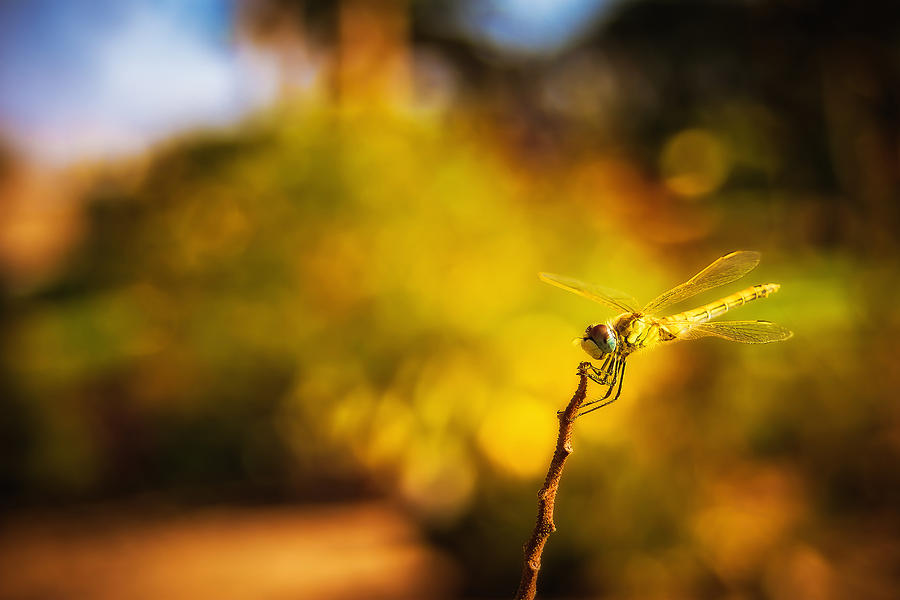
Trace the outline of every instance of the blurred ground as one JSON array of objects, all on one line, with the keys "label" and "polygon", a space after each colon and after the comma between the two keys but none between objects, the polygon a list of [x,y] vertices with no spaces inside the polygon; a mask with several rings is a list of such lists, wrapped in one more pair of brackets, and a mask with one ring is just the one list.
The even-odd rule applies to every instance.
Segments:
[{"label": "blurred ground", "polygon": [[317,598],[327,600],[366,598],[389,600],[447,597],[456,577],[449,562],[422,540],[413,522],[388,505],[374,503],[300,508],[211,508],[150,516],[145,512],[112,507],[86,509],[80,514],[30,513],[5,524],[0,549],[0,598],[9,599],[178,599],[185,598],[258,599]]}]

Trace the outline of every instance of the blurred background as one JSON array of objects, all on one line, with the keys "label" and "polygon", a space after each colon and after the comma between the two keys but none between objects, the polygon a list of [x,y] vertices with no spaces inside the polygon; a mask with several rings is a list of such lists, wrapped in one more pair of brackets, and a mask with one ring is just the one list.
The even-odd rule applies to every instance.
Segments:
[{"label": "blurred background", "polygon": [[752,347],[709,338],[634,356],[620,402],[579,421],[538,583],[542,598],[894,599],[900,586],[900,313],[895,306],[900,288],[900,8],[820,1],[442,0],[305,2],[298,0],[36,0],[0,3],[0,568],[0,598],[507,598],[513,596],[556,432],[555,412],[571,398],[582,353],[569,343],[588,323],[614,316],[601,306],[538,282],[537,271],[554,271],[624,290],[645,302],[732,249],[758,249],[764,261],[747,279],[718,293],[772,280],[784,286],[776,296],[741,309],[736,318],[777,320],[796,332],[790,342]]}]

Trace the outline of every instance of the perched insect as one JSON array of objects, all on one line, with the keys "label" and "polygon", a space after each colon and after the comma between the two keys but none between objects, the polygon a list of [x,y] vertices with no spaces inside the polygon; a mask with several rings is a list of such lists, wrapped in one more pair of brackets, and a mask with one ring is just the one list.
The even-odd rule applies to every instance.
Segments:
[{"label": "perched insect", "polygon": [[[617,290],[589,284],[570,277],[548,273],[539,273],[541,280],[623,312],[605,323],[590,324],[579,341],[581,346],[590,357],[602,362],[599,368],[591,364],[588,375],[592,380],[607,388],[604,397],[584,404],[593,408],[579,412],[581,416],[610,404],[619,398],[624,378],[626,358],[636,351],[653,347],[666,342],[712,336],[743,343],[766,343],[786,340],[794,335],[788,329],[768,321],[734,321],[710,322],[715,318],[731,310],[758,298],[763,298],[777,291],[781,285],[772,283],[756,285],[694,309],[665,317],[652,316],[662,309],[706,291],[734,281],[744,276],[759,264],[760,254],[754,251],[736,251],[721,257],[687,281],[660,295],[641,308],[633,298]],[[615,389],[615,395],[609,399]]]}]

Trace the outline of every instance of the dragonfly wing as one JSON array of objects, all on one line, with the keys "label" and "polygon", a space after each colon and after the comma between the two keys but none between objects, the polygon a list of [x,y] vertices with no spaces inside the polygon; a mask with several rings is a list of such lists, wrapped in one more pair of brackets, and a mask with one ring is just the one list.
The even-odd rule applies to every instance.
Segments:
[{"label": "dragonfly wing", "polygon": [[672,331],[679,339],[688,340],[712,336],[743,343],[767,343],[787,340],[793,336],[793,332],[773,322],[759,320],[755,321],[734,321],[708,322],[697,324],[692,324],[688,322],[667,322],[667,324],[674,325],[672,329],[681,328],[679,332]]},{"label": "dragonfly wing", "polygon": [[703,292],[739,279],[757,266],[760,260],[760,253],[755,251],[736,251],[721,257],[687,281],[653,299],[640,311],[649,315],[656,313],[663,308],[691,297]]},{"label": "dragonfly wing", "polygon": [[623,292],[613,289],[586,283],[571,277],[549,273],[539,273],[539,277],[542,281],[590,299],[614,309],[629,313],[638,312],[639,306],[636,300]]}]

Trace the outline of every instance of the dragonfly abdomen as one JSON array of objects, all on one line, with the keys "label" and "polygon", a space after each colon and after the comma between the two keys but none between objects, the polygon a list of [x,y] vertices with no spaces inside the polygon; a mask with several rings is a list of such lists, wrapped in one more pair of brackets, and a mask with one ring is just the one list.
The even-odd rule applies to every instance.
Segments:
[{"label": "dragonfly abdomen", "polygon": [[697,308],[667,317],[668,320],[677,321],[689,321],[699,323],[705,322],[756,299],[766,297],[781,288],[779,284],[770,283],[756,285],[745,289]]}]

